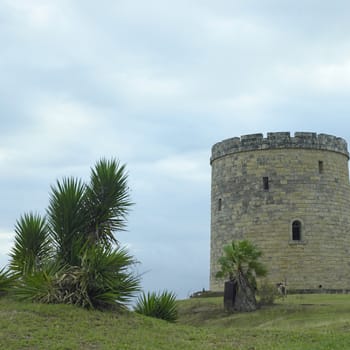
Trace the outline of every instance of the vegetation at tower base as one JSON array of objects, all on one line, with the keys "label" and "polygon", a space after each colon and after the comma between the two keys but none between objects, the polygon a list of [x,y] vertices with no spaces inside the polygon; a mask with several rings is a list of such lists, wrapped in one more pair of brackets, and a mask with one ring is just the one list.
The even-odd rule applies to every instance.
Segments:
[{"label": "vegetation at tower base", "polygon": [[136,261],[119,243],[114,236],[115,232],[125,229],[127,214],[131,205],[125,165],[120,165],[118,161],[101,159],[91,171],[90,183],[86,184],[75,178],[65,178],[52,187],[47,215],[43,217],[35,213],[24,214],[17,222],[15,228],[15,242],[10,254],[9,272],[1,274],[3,280],[8,280],[10,274],[15,279],[14,294],[21,299],[47,303],[59,303],[72,304],[88,308],[104,309],[114,307],[123,308],[133,295],[140,290],[139,283],[141,278],[132,272],[132,268]]},{"label": "vegetation at tower base", "polygon": [[[257,288],[256,277],[260,277],[265,276],[267,272],[265,267],[259,260],[262,254],[260,250],[248,240],[242,240],[240,241],[232,241],[232,243],[224,246],[223,249],[224,255],[219,258],[219,263],[221,267],[220,271],[216,275],[217,278],[227,278],[233,283],[234,289],[234,297],[232,309],[227,311],[234,311],[232,310],[247,312],[256,310],[257,306],[257,302],[255,297],[255,293]],[[225,284],[225,287],[230,285]]]}]

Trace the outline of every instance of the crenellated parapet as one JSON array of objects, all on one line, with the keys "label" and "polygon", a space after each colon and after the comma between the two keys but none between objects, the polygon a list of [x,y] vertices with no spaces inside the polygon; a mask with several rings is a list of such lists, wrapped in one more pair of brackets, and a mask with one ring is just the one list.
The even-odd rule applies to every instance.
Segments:
[{"label": "crenellated parapet", "polygon": [[231,154],[241,152],[261,150],[290,148],[299,149],[305,149],[326,150],[341,153],[345,155],[349,158],[349,154],[346,141],[342,138],[326,134],[320,134],[309,132],[295,132],[294,137],[290,136],[290,132],[269,132],[265,138],[262,133],[245,135],[224,140],[215,144],[212,148],[212,153],[211,162],[218,158]]}]

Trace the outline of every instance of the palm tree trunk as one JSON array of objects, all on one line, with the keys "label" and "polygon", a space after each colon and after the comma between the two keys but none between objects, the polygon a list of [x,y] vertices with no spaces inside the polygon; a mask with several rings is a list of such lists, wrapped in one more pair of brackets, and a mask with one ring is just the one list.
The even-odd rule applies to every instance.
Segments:
[{"label": "palm tree trunk", "polygon": [[240,273],[237,277],[236,279],[237,283],[237,287],[236,296],[234,304],[234,309],[235,311],[244,312],[248,312],[255,311],[257,308],[257,303],[256,301],[254,288],[251,286],[247,279],[244,275]]},{"label": "palm tree trunk", "polygon": [[224,285],[224,309],[228,312],[232,312],[234,311],[235,297],[236,299],[237,283],[233,280],[229,280],[231,281],[226,281]]}]

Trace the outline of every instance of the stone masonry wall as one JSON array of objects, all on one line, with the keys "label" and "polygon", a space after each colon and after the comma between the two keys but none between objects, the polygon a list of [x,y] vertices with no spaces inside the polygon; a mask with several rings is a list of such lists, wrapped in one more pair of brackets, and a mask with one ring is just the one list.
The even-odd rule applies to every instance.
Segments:
[{"label": "stone masonry wall", "polygon": [[[222,290],[223,284],[214,277],[219,268],[217,262],[222,253],[222,246],[236,239],[250,239],[263,251],[263,259],[269,271],[269,280],[274,283],[286,280],[290,289],[328,289],[339,290],[350,289],[350,193],[347,144],[343,139],[328,135],[309,133],[296,133],[294,137],[290,137],[289,133],[269,133],[267,138],[263,138],[262,134],[248,135],[223,141],[213,146],[211,162],[212,168],[211,233],[211,271],[210,286],[213,291]],[[292,240],[292,222],[295,220],[301,221],[302,227],[300,241]],[[264,189],[263,177],[268,177],[268,190]]]}]

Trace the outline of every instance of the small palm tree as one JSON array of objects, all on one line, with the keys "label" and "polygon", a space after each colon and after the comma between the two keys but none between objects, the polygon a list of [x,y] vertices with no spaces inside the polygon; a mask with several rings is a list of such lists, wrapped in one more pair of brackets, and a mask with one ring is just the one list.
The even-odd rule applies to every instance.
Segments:
[{"label": "small palm tree", "polygon": [[134,310],[138,313],[151,317],[162,319],[171,322],[175,322],[178,314],[177,311],[176,295],[172,292],[166,291],[161,292],[163,293],[148,292],[147,294],[143,293],[139,297],[136,305]]},{"label": "small palm tree", "polygon": [[240,241],[232,241],[232,243],[224,246],[223,250],[225,254],[219,259],[219,263],[222,269],[216,275],[217,278],[226,278],[234,283],[236,287],[236,296],[234,302],[233,309],[239,311],[253,311],[257,309],[257,304],[255,296],[256,288],[256,277],[260,277],[265,276],[267,272],[263,264],[259,260],[262,254],[258,248],[248,240],[244,240]]}]

